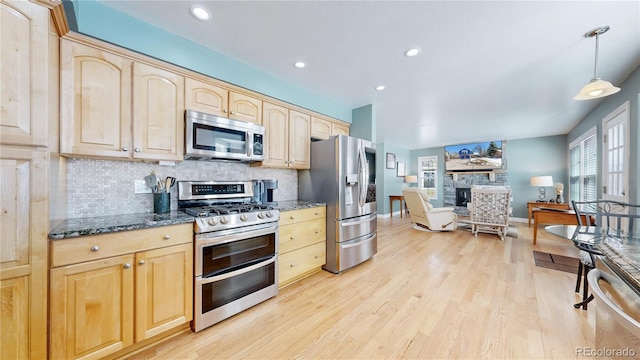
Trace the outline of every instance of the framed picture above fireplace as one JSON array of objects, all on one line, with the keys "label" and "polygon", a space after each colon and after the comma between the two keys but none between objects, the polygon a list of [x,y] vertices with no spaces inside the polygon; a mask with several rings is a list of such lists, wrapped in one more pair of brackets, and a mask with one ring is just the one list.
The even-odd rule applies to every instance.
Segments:
[{"label": "framed picture above fireplace", "polygon": [[503,169],[503,144],[507,141],[490,141],[488,142],[482,142],[445,146],[444,150],[445,160],[445,171],[489,171]]}]

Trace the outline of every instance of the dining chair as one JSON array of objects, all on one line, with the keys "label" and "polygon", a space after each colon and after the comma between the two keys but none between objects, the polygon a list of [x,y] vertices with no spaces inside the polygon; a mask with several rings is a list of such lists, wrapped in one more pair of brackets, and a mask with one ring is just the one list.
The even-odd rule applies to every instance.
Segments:
[{"label": "dining chair", "polygon": [[[573,201],[572,199],[571,203],[577,218],[578,225],[583,226],[593,226],[607,232],[609,236],[622,237],[637,233],[640,229],[640,205],[608,200],[582,201]],[[599,256],[603,254],[592,244],[588,244],[574,241],[574,245],[580,250],[579,256],[580,260],[576,282],[575,292],[579,292],[581,279],[583,291],[582,301],[574,305],[575,308],[582,308],[587,311],[587,304],[593,299],[593,295],[588,295],[588,288],[587,275],[589,271],[595,268],[595,256]]]}]

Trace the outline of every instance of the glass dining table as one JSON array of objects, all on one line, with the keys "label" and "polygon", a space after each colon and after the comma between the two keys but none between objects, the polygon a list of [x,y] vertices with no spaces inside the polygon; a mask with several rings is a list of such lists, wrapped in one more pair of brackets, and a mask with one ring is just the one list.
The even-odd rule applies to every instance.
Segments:
[{"label": "glass dining table", "polygon": [[613,229],[604,228],[595,226],[565,225],[551,225],[544,227],[546,231],[552,234],[565,239],[571,240],[578,249],[583,250],[595,255],[605,258],[607,263],[617,269],[616,273],[624,279],[624,281],[634,288],[636,292],[640,293],[640,232],[634,232],[630,234],[621,234]]}]

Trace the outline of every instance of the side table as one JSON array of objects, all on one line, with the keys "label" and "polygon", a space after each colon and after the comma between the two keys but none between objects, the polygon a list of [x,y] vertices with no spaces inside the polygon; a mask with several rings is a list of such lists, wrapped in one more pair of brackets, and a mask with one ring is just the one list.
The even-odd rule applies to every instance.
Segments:
[{"label": "side table", "polygon": [[400,213],[401,219],[403,216],[403,210],[404,196],[402,195],[391,195],[389,196],[390,206],[390,213],[392,217],[393,215],[393,202],[397,200],[400,202]]},{"label": "side table", "polygon": [[556,209],[567,210],[571,210],[570,205],[567,203],[555,203],[533,202],[529,202],[527,203],[528,209],[528,227],[531,227],[531,222],[533,218],[532,208],[536,207],[543,207]]}]

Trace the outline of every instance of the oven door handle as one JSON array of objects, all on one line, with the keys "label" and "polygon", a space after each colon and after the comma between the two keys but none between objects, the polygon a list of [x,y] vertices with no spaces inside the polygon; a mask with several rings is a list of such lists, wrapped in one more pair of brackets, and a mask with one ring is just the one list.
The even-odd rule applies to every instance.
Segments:
[{"label": "oven door handle", "polygon": [[611,275],[598,269],[592,269],[587,276],[590,287],[596,298],[602,301],[606,306],[612,310],[611,314],[618,319],[615,320],[620,324],[623,324],[629,331],[636,332],[640,329],[640,322],[637,321],[621,309],[613,302],[606,295],[597,282],[601,279],[613,285],[614,284],[620,281]]},{"label": "oven door handle", "polygon": [[216,245],[244,239],[273,233],[277,231],[279,223],[275,222],[274,223],[265,225],[256,225],[256,227],[260,226],[260,228],[242,232],[237,232],[237,229],[228,230],[219,232],[213,232],[196,234],[195,241],[196,239],[196,245],[200,248],[208,246]]},{"label": "oven door handle", "polygon": [[277,260],[277,254],[272,257],[262,262],[254,264],[250,266],[234,271],[216,276],[211,277],[197,280],[197,285],[202,285],[222,280],[249,272],[273,263]]}]

